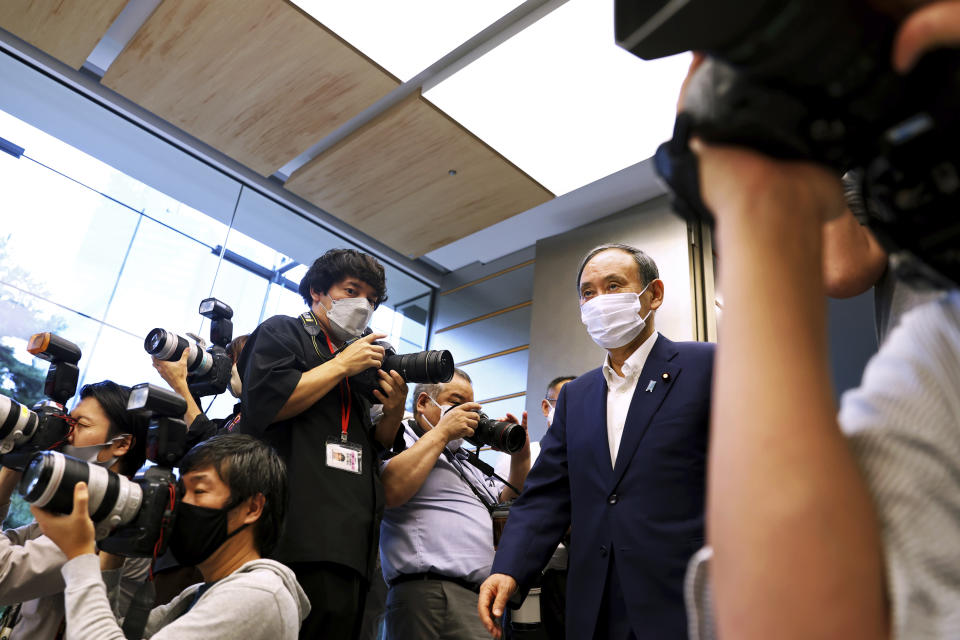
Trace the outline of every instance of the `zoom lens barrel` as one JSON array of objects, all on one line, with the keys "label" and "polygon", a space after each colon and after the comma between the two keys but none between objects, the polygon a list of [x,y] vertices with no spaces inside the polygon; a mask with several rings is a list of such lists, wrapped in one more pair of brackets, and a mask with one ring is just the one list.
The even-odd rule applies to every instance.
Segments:
[{"label": "zoom lens barrel", "polygon": [[191,375],[200,376],[207,374],[213,366],[213,359],[211,355],[202,349],[198,343],[193,340],[183,337],[171,331],[160,328],[154,328],[147,335],[144,341],[144,348],[146,352],[160,360],[169,361],[178,361],[182,356],[184,350],[188,350],[187,369]]},{"label": "zoom lens barrel", "polygon": [[403,377],[406,382],[421,383],[445,383],[452,379],[454,372],[454,361],[451,352],[446,350],[434,350],[401,355],[393,354],[387,354],[381,367],[385,371],[395,370]]},{"label": "zoom lens barrel", "polygon": [[490,446],[498,450],[510,453],[514,453],[522,449],[526,442],[526,431],[521,425],[510,422],[492,420],[484,412],[478,412],[479,419],[473,437],[467,439],[475,444]]},{"label": "zoom lens barrel", "polygon": [[31,438],[36,429],[39,421],[38,414],[16,401],[4,395],[0,395],[0,453],[8,453],[18,441]]},{"label": "zoom lens barrel", "polygon": [[170,361],[178,361],[182,355],[184,349],[188,347],[189,341],[173,332],[160,328],[154,328],[147,335],[144,341],[144,348],[147,353],[161,360]]},{"label": "zoom lens barrel", "polygon": [[78,482],[86,482],[89,490],[89,513],[96,526],[98,537],[102,537],[111,530],[132,520],[140,509],[142,498],[142,491],[139,485],[125,477],[94,464],[88,463],[55,451],[44,451],[35,455],[26,467],[18,488],[26,501],[39,507],[55,513],[67,514],[72,511],[74,488]]}]

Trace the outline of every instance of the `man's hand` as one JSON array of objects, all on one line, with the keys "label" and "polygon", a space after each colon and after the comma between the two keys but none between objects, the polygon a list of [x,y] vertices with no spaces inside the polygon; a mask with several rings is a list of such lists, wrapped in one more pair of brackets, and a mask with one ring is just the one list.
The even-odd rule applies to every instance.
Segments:
[{"label": "man's hand", "polygon": [[472,437],[477,426],[479,417],[477,413],[480,409],[480,405],[474,402],[469,402],[458,405],[448,410],[441,418],[435,428],[443,434],[447,442],[460,438]]},{"label": "man's hand", "polygon": [[95,534],[94,525],[88,513],[88,489],[86,483],[78,482],[74,490],[74,501],[72,513],[65,516],[49,512],[35,506],[30,508],[44,534],[54,542],[63,552],[69,560],[81,555],[95,553]]},{"label": "man's hand", "polygon": [[502,638],[502,631],[498,621],[503,615],[507,601],[518,590],[518,584],[514,578],[505,574],[491,574],[482,584],[479,591],[478,612],[482,623],[493,638]]},{"label": "man's hand", "polygon": [[349,377],[370,368],[379,368],[383,360],[385,352],[383,347],[371,343],[386,337],[386,334],[373,333],[358,339],[336,355],[345,372],[345,376]]},{"label": "man's hand", "polygon": [[380,388],[373,391],[374,396],[383,407],[384,418],[395,418],[402,416],[408,391],[407,383],[397,371],[385,372],[381,368],[378,372],[380,379]]},{"label": "man's hand", "polygon": [[179,393],[183,394],[182,392],[188,393],[187,388],[187,362],[189,355],[189,349],[184,349],[183,353],[178,361],[167,361],[152,357],[152,362],[154,367],[163,379],[171,388]]}]

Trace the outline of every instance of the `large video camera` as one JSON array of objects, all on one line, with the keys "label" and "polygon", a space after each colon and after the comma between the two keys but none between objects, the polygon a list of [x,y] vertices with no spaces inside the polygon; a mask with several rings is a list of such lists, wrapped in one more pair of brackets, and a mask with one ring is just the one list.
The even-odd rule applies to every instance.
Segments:
[{"label": "large video camera", "polygon": [[653,59],[693,49],[709,54],[688,84],[673,140],[659,149],[655,160],[658,171],[675,193],[679,211],[690,218],[712,219],[700,196],[696,161],[686,142],[694,135],[711,142],[748,146],[778,158],[816,161],[841,173],[853,170],[867,202],[869,225],[890,254],[899,275],[914,282],[942,287],[960,284],[960,228],[953,221],[960,204],[960,172],[955,145],[960,127],[960,51],[938,51],[927,55],[906,77],[893,71],[890,54],[900,18],[882,13],[863,0],[689,0],[685,2],[617,0],[615,10],[617,43],[642,58]]},{"label": "large video camera", "polygon": [[191,393],[199,397],[219,394],[225,391],[229,385],[233,363],[225,348],[232,339],[232,322],[233,310],[226,304],[215,298],[207,298],[200,303],[199,314],[211,320],[210,333],[211,346],[205,349],[205,343],[202,338],[188,333],[186,338],[171,331],[156,327],[148,333],[144,341],[144,348],[147,353],[161,360],[170,361],[179,361],[185,349],[189,353],[187,361],[188,387]]},{"label": "large video camera", "polygon": [[[446,350],[423,351],[409,354],[398,355],[392,345],[385,341],[378,341],[373,343],[384,348],[385,355],[380,367],[367,369],[349,378],[351,388],[374,403],[379,402],[373,394],[374,390],[381,389],[378,371],[397,371],[407,383],[427,383],[432,384],[449,382],[453,378],[455,365],[451,352]],[[346,343],[341,351],[358,339],[358,338]],[[363,332],[362,337],[371,333],[369,328]]]},{"label": "large video camera", "polygon": [[64,403],[75,394],[79,375],[77,364],[81,356],[81,350],[77,345],[52,333],[35,333],[29,340],[27,350],[35,356],[50,362],[44,385],[44,393],[49,399],[34,406],[32,410],[5,395],[0,395],[0,464],[20,472],[37,451],[53,448],[65,442],[71,429]]},{"label": "large video camera", "polygon": [[176,477],[171,470],[185,454],[186,425],[180,418],[186,410],[186,403],[179,395],[148,383],[133,386],[126,410],[148,415],[150,420],[147,438],[147,458],[155,464],[132,480],[92,463],[88,463],[55,451],[44,451],[34,455],[27,466],[18,488],[26,501],[46,510],[65,514],[72,512],[74,487],[79,482],[87,482],[89,490],[89,512],[94,523],[100,549],[123,556],[157,557],[163,553],[169,540],[180,498]]}]

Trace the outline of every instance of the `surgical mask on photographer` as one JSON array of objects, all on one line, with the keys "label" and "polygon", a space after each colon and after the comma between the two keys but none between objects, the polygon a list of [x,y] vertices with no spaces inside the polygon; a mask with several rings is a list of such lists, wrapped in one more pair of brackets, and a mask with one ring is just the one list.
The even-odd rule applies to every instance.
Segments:
[{"label": "surgical mask on photographer", "polygon": [[229,384],[229,391],[234,398],[240,398],[242,389],[241,382],[236,364],[232,366],[231,376]]},{"label": "surgical mask on photographer", "polygon": [[170,540],[169,547],[175,558],[182,566],[195,566],[206,560],[227,540],[246,528],[250,524],[244,524],[228,534],[228,514],[236,505],[229,501],[227,506],[220,509],[199,506],[182,502],[178,505],[176,518]]},{"label": "surgical mask on photographer", "polygon": [[101,450],[112,446],[115,442],[124,440],[126,438],[132,438],[132,434],[121,434],[104,443],[78,447],[70,444],[65,444],[59,447],[60,452],[64,454],[108,469],[120,458],[113,456],[104,461],[96,460]]},{"label": "surgical mask on photographer", "polygon": [[593,340],[602,348],[609,349],[625,346],[641,334],[652,309],[643,318],[638,314],[642,309],[640,297],[654,281],[650,281],[640,293],[615,293],[598,295],[581,306],[581,318]]},{"label": "surgical mask on photographer", "polygon": [[362,297],[353,298],[331,299],[330,308],[324,307],[333,337],[343,341],[358,337],[368,325],[374,311],[373,307],[367,299]]},{"label": "surgical mask on photographer", "polygon": [[[442,405],[438,404],[431,396],[429,398],[431,402],[440,409],[440,420],[454,406],[448,404]],[[463,441],[462,437],[448,441],[446,447],[452,452],[454,452],[461,447]],[[436,425],[432,423],[423,414],[423,419],[433,429]]]}]

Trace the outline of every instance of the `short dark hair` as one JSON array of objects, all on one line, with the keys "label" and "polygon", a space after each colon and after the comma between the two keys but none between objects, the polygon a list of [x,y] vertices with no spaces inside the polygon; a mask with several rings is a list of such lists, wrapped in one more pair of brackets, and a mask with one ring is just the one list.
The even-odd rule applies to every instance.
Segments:
[{"label": "short dark hair", "polygon": [[237,433],[228,433],[214,436],[194,446],[183,458],[180,463],[181,477],[191,471],[212,466],[230,489],[229,507],[233,508],[248,498],[261,493],[264,497],[264,504],[261,516],[254,524],[254,542],[261,556],[267,557],[276,546],[283,528],[287,506],[287,481],[285,464],[273,448],[250,435]]},{"label": "short dark hair", "polygon": [[580,288],[580,280],[584,269],[588,262],[598,254],[604,251],[614,249],[628,253],[633,257],[638,266],[638,272],[643,285],[647,285],[654,280],[659,278],[659,273],[655,262],[650,256],[641,250],[629,245],[620,243],[608,243],[597,246],[593,249],[584,257],[580,263],[577,276],[576,285],[579,294]]},{"label": "short dark hair", "polygon": [[234,338],[227,344],[225,348],[234,365],[238,362],[242,350],[249,338],[251,334],[245,334]]},{"label": "short dark hair", "polygon": [[384,267],[377,259],[370,255],[353,249],[331,249],[315,260],[299,284],[299,292],[307,305],[312,305],[311,289],[326,294],[333,285],[348,277],[355,277],[371,286],[374,290],[377,300],[375,308],[387,299]]},{"label": "short dark hair", "polygon": [[567,376],[560,376],[552,380],[548,385],[546,389],[546,394],[549,394],[550,390],[562,383],[574,380],[576,376],[569,375]]},{"label": "short dark hair", "polygon": [[[427,393],[427,395],[435,400],[437,399],[443,387],[447,383],[421,383],[414,386],[413,403],[414,414],[416,415],[417,411],[416,406],[416,401],[419,397],[420,393]],[[472,385],[472,380],[466,372],[459,368],[454,368],[454,377],[459,377],[463,379],[467,382]]]},{"label": "short dark hair", "polygon": [[134,437],[130,450],[119,459],[119,472],[131,478],[142,467],[146,458],[146,446],[148,418],[136,412],[128,412],[126,408],[131,388],[107,380],[85,385],[80,390],[80,399],[94,398],[108,417],[110,424],[107,435],[108,439],[128,433]]}]

